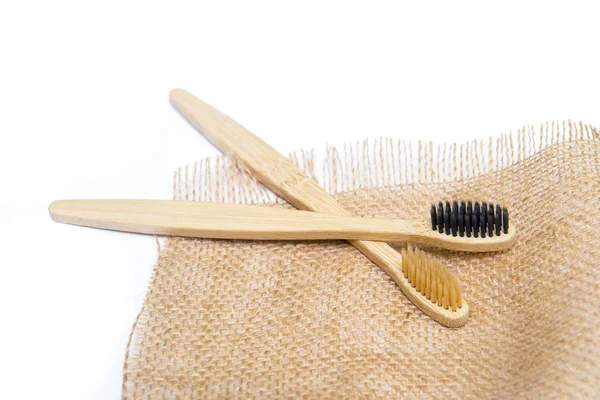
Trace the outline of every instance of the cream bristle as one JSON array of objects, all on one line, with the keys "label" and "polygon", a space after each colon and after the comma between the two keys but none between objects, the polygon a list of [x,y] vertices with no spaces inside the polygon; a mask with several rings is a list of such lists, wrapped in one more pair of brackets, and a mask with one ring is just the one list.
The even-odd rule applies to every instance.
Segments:
[{"label": "cream bristle", "polygon": [[462,294],[458,280],[452,272],[438,260],[426,253],[409,245],[406,249],[402,249],[402,268],[405,276],[414,288],[433,303],[447,309],[454,311],[462,307]]}]

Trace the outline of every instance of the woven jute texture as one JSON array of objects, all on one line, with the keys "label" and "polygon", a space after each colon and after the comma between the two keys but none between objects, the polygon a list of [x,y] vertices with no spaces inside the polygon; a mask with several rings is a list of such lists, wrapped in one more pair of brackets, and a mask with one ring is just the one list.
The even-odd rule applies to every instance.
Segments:
[{"label": "woven jute texture", "polygon": [[[124,367],[123,398],[453,398],[484,399],[599,398],[600,390],[600,140],[598,131],[585,124],[564,122],[531,126],[486,140],[455,144],[435,144],[382,139],[329,149],[319,163],[310,151],[289,156],[294,162],[319,181],[352,215],[389,218],[427,219],[430,203],[441,200],[468,199],[493,201],[507,206],[518,229],[518,243],[509,251],[487,254],[470,254],[424,248],[446,263],[457,275],[471,309],[470,321],[460,329],[447,329],[427,317],[408,300],[388,276],[346,242],[266,242],[170,238],[162,246],[143,308],[133,329]],[[232,157],[201,161],[176,173],[174,190],[176,199],[245,203],[264,203],[268,206],[289,207],[254,181]]]}]

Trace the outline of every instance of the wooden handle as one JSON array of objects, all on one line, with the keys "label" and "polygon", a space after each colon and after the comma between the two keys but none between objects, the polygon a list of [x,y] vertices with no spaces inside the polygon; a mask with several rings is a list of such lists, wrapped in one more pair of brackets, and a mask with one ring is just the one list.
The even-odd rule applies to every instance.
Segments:
[{"label": "wooden handle", "polygon": [[186,91],[179,89],[174,89],[170,95],[171,103],[188,121],[212,143],[224,153],[232,152],[249,168],[256,178],[271,190],[289,202],[297,208],[308,210],[303,201],[295,196],[295,187],[311,179],[307,176],[286,158],[256,136],[216,109],[198,99]]},{"label": "wooden handle", "polygon": [[[263,184],[296,207],[302,209],[344,216],[348,214],[333,198],[289,161],[257,137],[222,113],[183,90],[177,89],[170,93],[171,103],[185,118],[223,152],[233,152],[238,156]],[[461,326],[467,321],[469,312],[468,304],[464,302],[463,307],[454,312],[446,310],[434,304],[416,291],[404,276],[402,268],[402,256],[387,244],[380,242],[358,241],[349,242],[391,277],[410,300],[420,309],[436,321],[446,326],[453,327]]]},{"label": "wooden handle", "polygon": [[152,234],[209,238],[265,240],[314,240],[367,238],[380,241],[401,240],[420,234],[423,224],[409,221],[359,218],[322,214],[313,212],[274,208],[274,207],[180,201],[148,200],[57,200],[48,207],[53,220],[63,223],[120,231]]}]

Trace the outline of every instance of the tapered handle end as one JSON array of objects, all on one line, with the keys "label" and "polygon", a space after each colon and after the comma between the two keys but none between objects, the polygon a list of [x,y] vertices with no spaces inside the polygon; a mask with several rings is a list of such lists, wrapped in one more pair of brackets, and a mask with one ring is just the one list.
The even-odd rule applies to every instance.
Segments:
[{"label": "tapered handle end", "polygon": [[190,97],[191,95],[190,93],[183,89],[179,88],[174,88],[176,89],[171,90],[169,94],[169,98],[172,105],[177,108],[185,99]]},{"label": "tapered handle end", "polygon": [[61,222],[57,220],[57,219],[61,213],[63,201],[61,200],[56,200],[58,201],[53,201],[48,207],[48,211],[51,217],[54,221]]}]

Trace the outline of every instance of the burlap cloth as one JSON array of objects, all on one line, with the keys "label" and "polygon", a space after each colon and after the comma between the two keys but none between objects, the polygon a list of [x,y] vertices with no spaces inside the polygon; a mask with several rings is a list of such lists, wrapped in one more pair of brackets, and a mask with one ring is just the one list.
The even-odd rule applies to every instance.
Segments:
[{"label": "burlap cloth", "polygon": [[[519,231],[519,240],[511,251],[488,254],[471,254],[429,249],[457,274],[472,309],[469,322],[460,329],[446,329],[415,308],[387,275],[346,242],[261,242],[171,238],[162,246],[143,308],[134,327],[124,365],[123,398],[465,398],[488,399],[527,398],[598,398],[600,394],[600,143],[598,131],[590,126],[568,122],[544,124],[486,140],[459,144],[410,143],[387,139],[328,149],[326,160],[318,164],[309,151],[290,157],[309,174],[322,170],[321,182],[353,215],[392,218],[427,218],[430,202],[449,199],[491,200],[508,206]],[[175,197],[179,199],[246,203],[273,202],[274,196],[255,182],[230,157],[204,161],[175,173]]]}]

